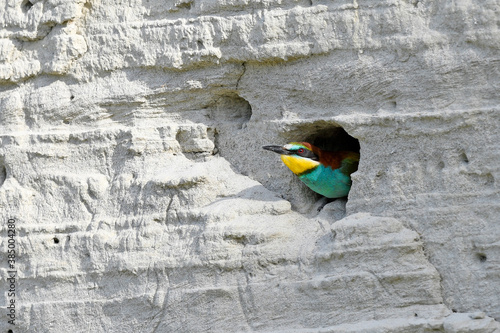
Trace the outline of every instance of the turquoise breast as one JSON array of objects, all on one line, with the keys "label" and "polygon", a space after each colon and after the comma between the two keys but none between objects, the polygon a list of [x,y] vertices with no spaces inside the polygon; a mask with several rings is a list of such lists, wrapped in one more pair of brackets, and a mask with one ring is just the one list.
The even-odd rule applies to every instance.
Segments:
[{"label": "turquoise breast", "polygon": [[298,177],[312,190],[328,198],[338,198],[347,196],[351,187],[351,178],[343,173],[338,169],[333,170],[332,168],[320,165],[309,172]]}]

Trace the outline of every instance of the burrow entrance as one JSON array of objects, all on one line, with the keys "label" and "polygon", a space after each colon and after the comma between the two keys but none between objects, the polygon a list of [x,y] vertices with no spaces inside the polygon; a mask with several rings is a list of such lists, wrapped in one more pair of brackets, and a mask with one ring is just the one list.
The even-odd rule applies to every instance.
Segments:
[{"label": "burrow entrance", "polygon": [[351,151],[359,153],[360,151],[360,145],[358,140],[349,135],[338,123],[321,120],[308,123],[303,123],[291,125],[282,135],[289,141],[303,141],[308,142],[324,150],[331,151]]},{"label": "burrow entrance", "polygon": [[[352,151],[360,154],[360,145],[358,140],[350,135],[336,122],[323,120],[318,120],[311,122],[306,122],[295,124],[289,124],[281,134],[286,140],[288,142],[299,141],[308,142],[318,147],[323,150],[330,151]],[[345,214],[345,198],[338,203],[338,216],[336,219],[342,218]],[[311,194],[314,193],[314,195],[310,197],[312,199],[301,198],[309,201],[310,199],[317,200],[324,197],[311,191]]]}]

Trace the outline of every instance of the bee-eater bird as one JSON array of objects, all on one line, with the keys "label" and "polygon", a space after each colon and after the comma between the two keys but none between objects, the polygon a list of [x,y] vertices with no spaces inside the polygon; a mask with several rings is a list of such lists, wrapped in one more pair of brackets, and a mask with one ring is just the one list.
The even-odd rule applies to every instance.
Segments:
[{"label": "bee-eater bird", "polygon": [[351,174],[357,170],[360,154],[350,151],[324,151],[317,147],[306,142],[292,142],[283,146],[271,145],[261,147],[264,149],[280,154],[283,162],[303,182],[312,190],[328,198],[339,198],[347,196],[351,187]]}]

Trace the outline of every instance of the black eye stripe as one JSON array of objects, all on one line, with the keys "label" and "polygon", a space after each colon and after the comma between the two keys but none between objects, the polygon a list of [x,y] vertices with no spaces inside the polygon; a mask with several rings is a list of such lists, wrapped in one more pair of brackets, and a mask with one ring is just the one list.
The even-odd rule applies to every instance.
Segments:
[{"label": "black eye stripe", "polygon": [[290,153],[293,154],[303,157],[309,158],[313,160],[319,160],[318,156],[311,151],[307,149],[301,148],[294,150],[289,150]]}]

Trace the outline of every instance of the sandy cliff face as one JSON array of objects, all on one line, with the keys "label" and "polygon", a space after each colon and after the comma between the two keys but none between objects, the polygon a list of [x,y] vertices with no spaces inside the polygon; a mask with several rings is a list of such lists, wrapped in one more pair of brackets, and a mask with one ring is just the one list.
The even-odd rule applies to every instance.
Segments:
[{"label": "sandy cliff face", "polygon": [[[500,108],[500,3],[467,1],[325,1],[71,0],[0,0],[0,194],[2,263],[0,269],[3,309],[15,300],[15,326],[9,325],[9,311],[1,311],[1,330],[19,332],[429,332],[500,332]],[[261,149],[263,144],[280,144],[293,140],[310,140],[327,147],[360,147],[361,159],[348,200],[332,202],[318,212],[318,198],[285,168],[276,156]],[[8,219],[15,219],[15,296],[9,296],[8,235]]]}]

